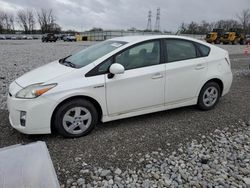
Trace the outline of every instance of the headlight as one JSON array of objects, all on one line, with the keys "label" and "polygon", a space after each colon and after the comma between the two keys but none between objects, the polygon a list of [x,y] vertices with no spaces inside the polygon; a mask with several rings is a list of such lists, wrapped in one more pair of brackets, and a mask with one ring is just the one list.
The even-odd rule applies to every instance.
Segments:
[{"label": "headlight", "polygon": [[35,85],[31,85],[26,87],[22,89],[16,94],[16,98],[32,99],[38,97],[43,94],[45,93],[56,86],[58,84],[41,85],[43,84],[33,84]]}]

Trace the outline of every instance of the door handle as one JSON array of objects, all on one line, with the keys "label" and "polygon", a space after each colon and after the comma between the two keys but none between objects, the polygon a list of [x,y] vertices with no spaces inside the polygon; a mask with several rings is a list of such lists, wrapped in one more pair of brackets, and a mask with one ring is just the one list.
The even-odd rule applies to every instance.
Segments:
[{"label": "door handle", "polygon": [[200,70],[205,68],[205,66],[201,64],[198,64],[195,68],[196,70]]},{"label": "door handle", "polygon": [[153,78],[151,79],[156,79],[163,78],[163,75],[159,73],[157,73],[151,77]]}]

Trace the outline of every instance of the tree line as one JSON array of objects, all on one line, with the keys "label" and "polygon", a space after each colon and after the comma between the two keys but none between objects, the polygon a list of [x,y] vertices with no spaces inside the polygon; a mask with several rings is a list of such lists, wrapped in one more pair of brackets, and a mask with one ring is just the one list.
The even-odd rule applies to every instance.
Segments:
[{"label": "tree line", "polygon": [[[54,33],[58,33],[61,31],[61,27],[56,23],[56,18],[54,14],[52,9],[41,9],[36,11],[32,9],[28,9],[24,10],[18,10],[16,14],[16,15],[0,10],[0,34],[13,33],[17,32],[15,26],[18,25],[25,34],[44,33],[48,33],[52,32]],[[37,31],[36,27],[37,23],[40,27]]]},{"label": "tree line", "polygon": [[179,32],[183,34],[205,34],[209,32],[214,28],[221,28],[227,31],[231,28],[242,28],[245,33],[250,33],[250,9],[246,9],[241,11],[241,13],[236,15],[236,19],[220,20],[215,22],[211,22],[203,21],[200,23],[192,22],[188,24],[182,23],[179,29]]},{"label": "tree line", "polygon": [[[56,22],[56,17],[52,9],[42,9],[38,10],[30,9],[24,10],[18,10],[16,15],[11,14],[4,11],[0,9],[0,34],[13,33],[17,31],[14,27],[18,25],[25,34],[34,34],[38,33],[41,34],[53,32],[54,33],[61,33],[61,28]],[[211,22],[203,21],[199,23],[193,22],[187,24],[183,23],[181,24],[178,32],[184,34],[205,34],[209,32],[214,28],[222,28],[228,30],[231,28],[242,28],[245,33],[250,33],[250,9],[244,9],[241,13],[236,15],[236,19],[220,20],[215,22]],[[36,29],[36,25],[39,25],[39,29]]]}]

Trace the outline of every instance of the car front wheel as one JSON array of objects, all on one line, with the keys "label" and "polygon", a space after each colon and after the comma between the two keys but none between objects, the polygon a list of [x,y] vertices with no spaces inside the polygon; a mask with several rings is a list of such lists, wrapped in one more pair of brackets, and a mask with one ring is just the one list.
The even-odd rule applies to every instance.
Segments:
[{"label": "car front wheel", "polygon": [[54,125],[59,134],[63,135],[62,136],[71,138],[76,137],[84,136],[91,132],[97,123],[98,121],[98,114],[96,109],[92,103],[86,100],[82,99],[75,99],[77,100],[70,101],[60,106],[57,111],[55,115]]},{"label": "car front wheel", "polygon": [[209,83],[205,84],[201,90],[201,91],[198,98],[198,107],[203,110],[210,110],[214,108],[218,102],[220,98],[221,94],[220,86],[215,82],[207,82]]}]

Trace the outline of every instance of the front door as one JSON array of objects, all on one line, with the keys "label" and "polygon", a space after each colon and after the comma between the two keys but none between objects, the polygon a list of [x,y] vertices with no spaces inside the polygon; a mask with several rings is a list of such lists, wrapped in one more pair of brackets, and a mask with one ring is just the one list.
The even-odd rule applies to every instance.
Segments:
[{"label": "front door", "polygon": [[165,75],[165,65],[160,63],[160,42],[161,41],[157,40],[141,43],[126,50],[122,52],[114,57],[114,62],[123,65],[126,71],[122,74],[116,75],[110,79],[106,76],[106,92],[107,106],[109,115],[117,115],[127,113],[132,111],[136,111],[159,106],[164,105],[164,99]]}]

